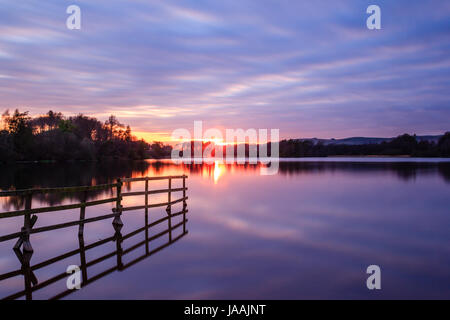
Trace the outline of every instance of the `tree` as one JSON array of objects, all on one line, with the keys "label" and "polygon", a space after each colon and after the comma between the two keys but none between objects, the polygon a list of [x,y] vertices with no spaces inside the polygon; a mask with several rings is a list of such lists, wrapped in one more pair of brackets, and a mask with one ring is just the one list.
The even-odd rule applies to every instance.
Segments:
[{"label": "tree", "polygon": [[107,129],[109,133],[109,139],[112,140],[116,135],[119,129],[124,127],[124,125],[120,123],[114,115],[110,115],[110,116],[106,122],[105,121],[105,126]]},{"label": "tree", "polygon": [[397,137],[388,143],[387,142],[388,148],[388,152],[386,152],[387,154],[396,155],[411,155],[417,148],[418,143],[416,139],[416,135],[412,136],[408,134],[404,134]]},{"label": "tree", "polygon": [[59,112],[57,113],[50,110],[47,114],[31,119],[30,122],[31,127],[36,131],[41,132],[58,128],[60,122],[64,119],[63,114]]},{"label": "tree", "polygon": [[107,140],[108,136],[108,132],[101,122],[96,119],[91,117],[85,116],[82,113],[74,117],[70,117],[69,119],[74,126],[73,132],[80,138],[82,139],[86,138],[92,141],[103,141]]},{"label": "tree", "polygon": [[150,146],[150,153],[152,158],[160,159],[163,158],[170,156],[172,149],[170,146],[165,146],[162,142],[156,141]]},{"label": "tree", "polygon": [[13,138],[6,130],[2,130],[1,132],[0,130],[0,162],[11,162],[17,159],[17,155],[15,151]]},{"label": "tree", "polygon": [[69,120],[61,120],[58,125],[59,130],[60,130],[64,132],[71,132],[73,131],[75,127],[71,121]]},{"label": "tree", "polygon": [[5,125],[5,129],[11,134],[16,134],[25,129],[28,125],[31,118],[28,115],[28,111],[21,113],[17,108],[12,116],[10,116],[8,109],[7,111],[3,113],[2,117]]},{"label": "tree", "polygon": [[450,132],[447,132],[439,139],[438,144],[438,148],[440,156],[447,157],[449,157],[450,155]]},{"label": "tree", "polygon": [[47,122],[50,129],[54,129],[58,127],[61,120],[63,120],[63,116],[61,112],[56,113],[51,110],[47,113],[48,122],[47,120]]},{"label": "tree", "polygon": [[12,116],[11,116],[7,110],[2,116],[2,119],[5,125],[6,130],[12,137],[13,142],[15,151],[25,159],[32,147],[33,133],[32,129],[30,125],[30,118],[27,112],[20,113],[17,108]]},{"label": "tree", "polygon": [[131,129],[129,125],[127,125],[126,129],[123,133],[123,137],[122,137],[124,141],[130,142],[132,140]]}]

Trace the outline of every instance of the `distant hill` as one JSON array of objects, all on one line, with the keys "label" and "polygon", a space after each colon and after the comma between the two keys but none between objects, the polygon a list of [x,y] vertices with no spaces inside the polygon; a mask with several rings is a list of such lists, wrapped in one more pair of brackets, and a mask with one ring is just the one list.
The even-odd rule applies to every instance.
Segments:
[{"label": "distant hill", "polygon": [[[363,137],[349,137],[351,138],[335,139],[327,139],[311,138],[295,139],[298,141],[310,141],[314,143],[314,145],[320,143],[324,145],[356,145],[375,144],[379,144],[383,142],[388,142],[394,139],[393,138]],[[418,142],[423,141],[433,142],[437,143],[442,136],[443,135],[427,135],[425,136],[416,136],[416,139]]]}]

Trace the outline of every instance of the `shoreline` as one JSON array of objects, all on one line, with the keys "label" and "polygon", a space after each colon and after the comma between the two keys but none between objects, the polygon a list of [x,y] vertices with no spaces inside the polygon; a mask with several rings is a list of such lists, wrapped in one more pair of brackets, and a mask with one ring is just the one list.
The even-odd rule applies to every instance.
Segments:
[{"label": "shoreline", "polygon": [[[327,156],[319,157],[315,156],[297,157],[279,157],[278,159],[266,158],[250,158],[246,157],[245,160],[247,162],[251,160],[259,163],[261,160],[270,161],[291,162],[300,161],[309,162],[313,161],[318,162],[330,162],[333,160],[338,160],[335,162],[350,162],[358,160],[365,160],[361,162],[370,162],[370,160],[374,160],[376,162],[390,162],[381,160],[392,160],[392,162],[428,162],[432,163],[443,162],[450,162],[450,157],[414,157],[407,155],[397,155],[393,156],[385,155],[352,155],[348,156],[344,155],[334,155],[332,156]],[[11,165],[34,164],[63,164],[86,163],[100,163],[123,162],[167,161],[172,159],[170,158],[146,158],[144,159],[115,159],[93,160],[67,160],[63,161],[53,160],[31,160],[0,163],[0,165]],[[217,161],[226,162],[226,158],[212,161]],[[178,159],[173,162],[183,162],[183,159]],[[193,162],[196,158],[185,159]],[[236,157],[234,161],[239,160]]]}]

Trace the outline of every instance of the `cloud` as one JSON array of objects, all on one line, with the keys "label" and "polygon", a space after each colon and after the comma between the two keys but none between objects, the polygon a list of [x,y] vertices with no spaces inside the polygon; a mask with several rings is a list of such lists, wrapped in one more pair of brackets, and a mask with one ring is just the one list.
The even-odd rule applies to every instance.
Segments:
[{"label": "cloud", "polygon": [[350,1],[336,2],[248,1],[237,3],[222,1],[135,1],[132,5],[119,1],[78,1],[82,14],[82,30],[67,30],[65,25],[67,1],[51,1],[40,3],[5,0],[0,13],[0,92],[2,109],[21,107],[37,115],[52,109],[72,114],[82,112],[104,118],[113,112],[138,131],[169,132],[178,127],[192,127],[192,120],[203,120],[208,126],[280,128],[282,137],[312,136],[341,137],[352,135],[389,136],[405,132],[438,133],[449,129],[446,121],[449,117],[450,49],[450,5],[445,1],[411,3],[407,1],[378,1],[382,11],[382,31],[369,31],[365,26],[367,1]]}]

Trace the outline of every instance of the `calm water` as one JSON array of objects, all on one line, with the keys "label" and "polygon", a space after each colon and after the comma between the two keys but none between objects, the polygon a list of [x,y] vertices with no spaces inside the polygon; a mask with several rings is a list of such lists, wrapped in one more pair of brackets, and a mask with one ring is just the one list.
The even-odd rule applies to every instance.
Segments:
[{"label": "calm water", "polygon": [[[273,176],[260,176],[258,166],[228,165],[223,164],[188,166],[174,165],[169,162],[146,162],[103,164],[32,164],[0,168],[0,189],[100,184],[110,182],[119,177],[129,177],[188,174],[188,234],[151,256],[122,271],[111,272],[70,295],[68,299],[250,299],[355,298],[450,298],[450,163],[426,163],[421,160],[412,162],[384,159],[369,160],[341,159],[308,159],[302,162],[292,161],[281,162],[279,173]],[[77,226],[66,229],[31,235],[34,251],[32,265],[78,248]],[[114,235],[111,220],[90,223],[85,230],[85,245]],[[0,275],[21,268],[12,248],[15,241],[0,242]],[[80,264],[80,256],[76,255],[36,271],[35,275],[40,282],[64,272],[69,264]],[[78,209],[65,212],[40,214],[35,227],[77,219]],[[382,289],[377,292],[366,289],[366,267],[373,264],[380,265],[382,272]],[[123,214],[124,227],[122,233],[130,232],[143,226],[144,218],[142,211],[130,211]],[[80,196],[57,196],[33,198],[33,207],[77,202]],[[23,276],[17,276],[0,282],[0,298],[23,289]],[[33,298],[48,298],[66,290],[65,278],[34,293]],[[0,235],[20,231],[22,219],[0,219]],[[114,250],[116,244],[112,241],[87,252],[86,259],[90,261]],[[116,258],[112,257],[90,268],[87,277],[92,277],[116,265]],[[1,203],[2,211],[21,209],[24,201],[19,198],[3,198]],[[111,212],[112,204],[87,208],[87,218]],[[146,254],[143,246],[124,257],[125,263]],[[124,241],[124,247],[129,247],[145,238],[142,233]],[[151,221],[164,217],[164,209],[150,209]],[[124,201],[124,206],[143,204],[142,198],[132,197]],[[107,197],[111,191],[93,193],[90,199]],[[143,184],[126,185],[126,190],[142,190]],[[164,229],[159,225],[149,231],[154,235]],[[167,239],[160,238],[150,249],[163,244]],[[165,188],[160,182],[154,182],[150,188]],[[159,202],[164,195],[155,196],[150,201]]]}]

